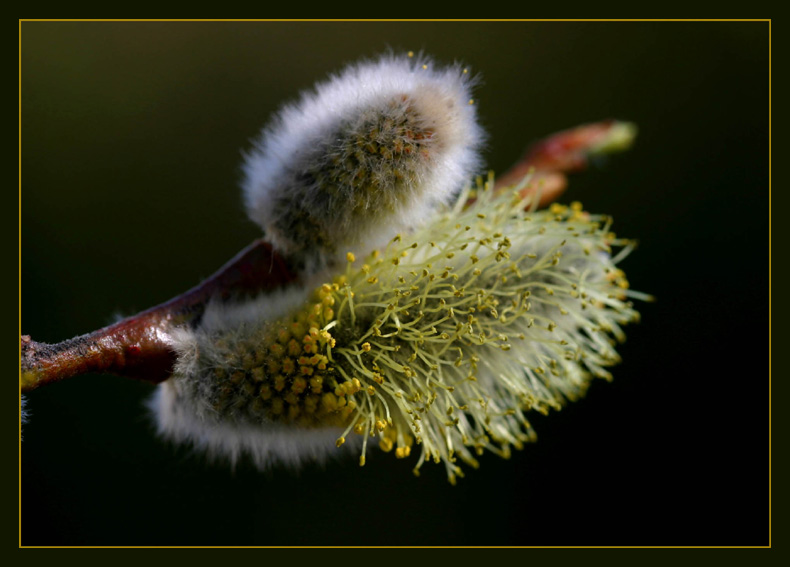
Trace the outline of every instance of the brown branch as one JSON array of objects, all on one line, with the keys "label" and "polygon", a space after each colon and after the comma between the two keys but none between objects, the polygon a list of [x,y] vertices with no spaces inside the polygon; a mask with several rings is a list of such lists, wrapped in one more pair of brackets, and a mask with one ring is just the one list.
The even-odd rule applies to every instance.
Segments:
[{"label": "brown branch", "polygon": [[222,299],[276,289],[296,279],[283,260],[272,249],[268,243],[258,240],[243,250],[213,275],[194,288],[171,300],[94,332],[55,344],[38,343],[26,335],[21,337],[21,358],[20,387],[22,391],[29,391],[42,385],[89,372],[103,372],[156,383],[169,378],[175,356],[171,348],[170,332],[172,328],[199,317],[212,298]]}]

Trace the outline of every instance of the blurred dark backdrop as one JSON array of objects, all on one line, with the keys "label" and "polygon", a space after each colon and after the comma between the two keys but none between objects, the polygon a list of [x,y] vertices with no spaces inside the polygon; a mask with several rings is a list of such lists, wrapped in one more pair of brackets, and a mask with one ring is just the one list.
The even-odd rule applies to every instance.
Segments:
[{"label": "blurred dark backdrop", "polygon": [[151,387],[109,376],[89,376],[44,388],[28,396],[32,415],[21,450],[22,544],[112,544],[251,545],[300,544],[760,545],[768,543],[768,368],[763,358],[768,340],[768,294],[769,30],[768,22],[636,23],[118,23],[24,22],[21,27],[22,332],[52,343],[105,325],[117,314],[132,314],[193,286],[259,234],[243,213],[238,186],[240,153],[280,104],[346,63],[387,50],[424,50],[444,62],[459,59],[484,78],[475,96],[490,139],[485,155],[489,167],[504,172],[530,141],[563,128],[610,117],[636,121],[641,131],[635,148],[574,178],[565,200],[580,199],[591,211],[613,214],[617,234],[638,238],[642,246],[624,265],[634,288],[655,294],[659,302],[642,306],[643,323],[631,327],[613,383],[595,382],[586,399],[534,422],[540,441],[504,461],[490,454],[454,488],[447,483],[442,467],[427,465],[419,479],[411,475],[412,464],[374,451],[363,469],[353,459],[295,474],[279,469],[262,474],[245,464],[232,471],[157,440],[143,406]]}]

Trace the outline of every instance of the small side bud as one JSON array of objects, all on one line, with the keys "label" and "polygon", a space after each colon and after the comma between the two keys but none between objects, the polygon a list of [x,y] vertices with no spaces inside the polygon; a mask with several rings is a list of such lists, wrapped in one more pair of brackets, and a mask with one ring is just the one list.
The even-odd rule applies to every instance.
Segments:
[{"label": "small side bud", "polygon": [[637,135],[637,127],[634,123],[626,122],[616,121],[611,123],[611,127],[591,146],[589,151],[590,155],[597,155],[621,152],[630,149]]}]

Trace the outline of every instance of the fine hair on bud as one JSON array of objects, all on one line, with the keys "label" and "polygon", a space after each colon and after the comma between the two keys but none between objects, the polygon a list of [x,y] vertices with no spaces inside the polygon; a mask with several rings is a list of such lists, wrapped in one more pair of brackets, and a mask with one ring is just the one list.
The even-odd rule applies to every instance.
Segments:
[{"label": "fine hair on bud", "polygon": [[406,236],[392,235],[384,246],[363,255],[347,251],[344,264],[322,283],[299,284],[241,305],[211,305],[199,325],[183,329],[174,337],[178,360],[173,377],[162,385],[153,405],[163,435],[233,460],[248,453],[259,466],[323,458],[349,448],[358,451],[363,465],[371,442],[398,458],[416,457],[415,472],[428,460],[443,464],[451,483],[462,474],[460,464],[477,467],[477,457],[488,450],[505,457],[536,437],[528,419],[530,412],[548,412],[582,396],[593,378],[611,378],[607,368],[620,360],[614,346],[625,338],[622,326],[639,318],[630,300],[650,297],[632,290],[618,265],[634,245],[610,232],[611,218],[586,212],[579,202],[538,211],[515,190],[494,191],[491,179],[459,194],[455,203],[437,212],[430,222]]},{"label": "fine hair on bud", "polygon": [[480,168],[479,149],[485,137],[478,123],[471,91],[474,83],[468,70],[458,65],[441,67],[428,58],[410,54],[390,54],[349,66],[281,110],[261,133],[245,160],[243,187],[248,216],[262,227],[264,235],[281,255],[308,272],[339,262],[348,249],[363,254],[383,244],[393,234],[418,226],[429,218],[438,206],[449,202]]}]

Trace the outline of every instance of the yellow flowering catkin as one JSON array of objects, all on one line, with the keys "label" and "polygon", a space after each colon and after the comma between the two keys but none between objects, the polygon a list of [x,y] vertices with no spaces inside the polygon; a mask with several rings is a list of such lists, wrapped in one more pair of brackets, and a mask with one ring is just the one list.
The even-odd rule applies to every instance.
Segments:
[{"label": "yellow flowering catkin", "polygon": [[477,467],[477,457],[487,450],[503,455],[535,438],[527,417],[530,411],[546,412],[582,395],[593,377],[611,378],[607,368],[619,360],[613,346],[624,337],[621,325],[639,318],[629,299],[649,297],[629,289],[624,273],[615,265],[630,252],[633,244],[610,233],[611,218],[586,213],[579,203],[536,211],[513,191],[494,193],[491,180],[461,194],[454,206],[414,233],[395,236],[387,246],[359,258],[349,250],[345,270],[293,303],[288,313],[234,325],[185,332],[179,343],[179,364],[160,401],[165,407],[159,428],[172,439],[186,440],[232,459],[247,452],[262,466],[277,458],[277,451],[293,452],[279,458],[287,462],[320,457],[345,444],[358,450],[363,465],[370,440],[401,458],[417,452],[415,473],[427,459],[443,464],[452,483],[461,472],[460,462]]}]

